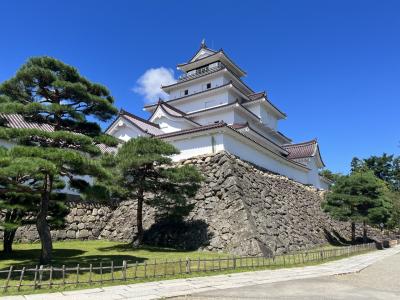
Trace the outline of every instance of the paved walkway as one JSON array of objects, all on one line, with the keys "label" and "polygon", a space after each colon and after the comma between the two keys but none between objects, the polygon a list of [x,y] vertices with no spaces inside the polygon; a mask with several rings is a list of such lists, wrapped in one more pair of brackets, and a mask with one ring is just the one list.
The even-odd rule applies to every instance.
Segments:
[{"label": "paved walkway", "polygon": [[364,269],[360,272],[347,274],[286,281],[233,288],[208,291],[193,294],[174,298],[176,300],[201,300],[210,299],[227,300],[240,299],[301,300],[327,299],[344,300],[350,299],[353,300],[400,300],[400,252],[394,255],[383,259]]},{"label": "paved walkway", "polygon": [[216,291],[215,296],[219,290],[239,287],[243,288],[251,286],[295,280],[312,278],[358,272],[371,265],[385,258],[400,253],[400,246],[386,250],[373,252],[315,266],[311,266],[295,268],[274,270],[269,270],[203,277],[169,280],[154,282],[98,288],[94,289],[61,292],[55,293],[5,297],[0,299],[17,300],[29,299],[52,300],[83,300],[88,299],[92,300],[111,299],[156,299],[181,296],[198,293]]}]

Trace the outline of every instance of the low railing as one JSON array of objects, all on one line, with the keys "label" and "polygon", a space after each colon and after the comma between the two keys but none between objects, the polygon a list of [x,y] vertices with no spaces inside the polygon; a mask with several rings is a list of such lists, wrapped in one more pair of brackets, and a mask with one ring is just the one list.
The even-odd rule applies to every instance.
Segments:
[{"label": "low railing", "polygon": [[195,73],[190,75],[186,74],[181,75],[179,78],[179,82],[188,80],[203,76],[217,71],[222,69],[225,68],[225,65],[221,63],[218,63],[217,66],[213,67],[209,68],[211,67],[204,68],[204,70],[201,70],[201,69]]},{"label": "low railing", "polygon": [[16,268],[12,266],[7,270],[0,270],[0,277],[2,281],[1,289],[3,293],[42,289],[50,289],[56,287],[60,287],[102,284],[106,282],[148,280],[159,278],[173,277],[230,270],[239,270],[287,267],[325,261],[335,258],[343,257],[376,249],[375,243],[371,243],[338,248],[298,252],[275,256],[236,256],[205,259],[167,260],[155,260],[151,262],[146,261],[142,262],[137,261],[132,263],[124,260],[119,266],[112,261],[107,263],[101,262],[97,265],[91,264],[83,267],[78,264],[73,267],[36,266],[35,268]]}]

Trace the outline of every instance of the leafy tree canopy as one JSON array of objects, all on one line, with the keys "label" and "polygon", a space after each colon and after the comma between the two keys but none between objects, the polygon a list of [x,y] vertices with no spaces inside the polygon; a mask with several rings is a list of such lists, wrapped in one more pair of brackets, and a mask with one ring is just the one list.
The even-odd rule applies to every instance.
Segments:
[{"label": "leafy tree canopy", "polygon": [[332,181],[332,182],[336,182],[341,176],[343,176],[342,174],[338,173],[334,173],[328,169],[322,169],[319,174],[324,177]]},{"label": "leafy tree canopy", "polygon": [[370,170],[374,173],[376,177],[388,183],[390,188],[396,191],[400,191],[400,157],[396,157],[393,155],[388,155],[385,153],[381,156],[373,156],[364,159],[360,159],[356,157],[352,159],[351,166],[351,172],[361,172],[365,171]]},{"label": "leafy tree canopy", "polygon": [[365,224],[376,224],[387,222],[390,216],[391,201],[388,198],[388,190],[385,182],[375,176],[371,170],[364,172],[355,172],[349,175],[340,177],[332,188],[331,192],[327,193],[325,201],[323,205],[324,209],[334,217],[343,221],[362,222]]},{"label": "leafy tree canopy", "polygon": [[[101,154],[97,144],[103,143],[110,146],[116,146],[117,140],[102,133],[99,125],[92,120],[106,121],[113,117],[118,111],[113,104],[113,99],[108,90],[102,85],[91,82],[79,74],[77,69],[51,57],[35,57],[28,60],[17,72],[15,76],[0,85],[0,111],[3,115],[3,119],[0,123],[0,139],[9,141],[16,146],[0,152],[0,193],[4,205],[11,204],[12,199],[7,193],[11,190],[23,199],[24,192],[39,196],[41,201],[30,201],[35,207],[24,207],[32,213],[37,213],[36,224],[42,244],[41,263],[46,264],[51,260],[51,238],[48,224],[51,209],[61,198],[60,188],[64,186],[67,178],[71,187],[85,193],[92,194],[96,187],[81,178],[86,174],[96,178],[104,178],[110,175],[100,162],[92,158]],[[42,130],[26,128],[10,128],[4,115],[8,114],[18,114],[23,116],[26,121],[49,125],[47,130]],[[55,216],[61,216],[55,212]]]},{"label": "leafy tree canopy", "polygon": [[137,217],[137,224],[138,232],[136,242],[137,245],[141,244],[143,237],[142,217],[143,203],[156,208],[159,217],[179,219],[188,214],[193,206],[187,200],[195,195],[202,177],[195,167],[187,165],[177,167],[172,164],[171,156],[180,152],[172,145],[158,139],[143,137],[138,137],[127,142],[120,148],[115,158],[111,157],[104,158],[106,165],[115,165],[115,174],[114,178],[120,188],[117,194],[130,198],[135,198],[138,202]]}]

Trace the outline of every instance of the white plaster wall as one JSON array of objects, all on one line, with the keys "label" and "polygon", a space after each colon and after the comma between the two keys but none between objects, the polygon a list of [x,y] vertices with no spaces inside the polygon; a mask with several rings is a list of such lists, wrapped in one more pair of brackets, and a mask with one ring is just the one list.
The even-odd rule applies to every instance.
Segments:
[{"label": "white plaster wall", "polygon": [[153,123],[159,124],[160,128],[163,132],[168,133],[186,129],[192,128],[195,127],[187,123],[187,121],[181,120],[176,120],[170,119],[164,116],[163,117],[155,119]]},{"label": "white plaster wall", "polygon": [[314,155],[314,157],[310,158],[309,163],[308,161],[307,167],[311,169],[308,175],[309,184],[311,184],[320,189],[324,189],[325,190],[329,189],[329,184],[322,180],[320,176],[319,175],[319,170],[317,166],[317,159]]},{"label": "white plaster wall", "polygon": [[188,139],[184,139],[172,141],[168,141],[170,143],[180,150],[181,153],[172,157],[173,161],[177,161],[204,154],[209,154],[213,153],[212,141],[212,137],[214,137],[215,145],[214,152],[222,151],[224,149],[223,142],[222,134],[217,133],[215,134],[209,134],[195,137]]},{"label": "white plaster wall", "polygon": [[229,135],[224,134],[223,139],[224,149],[230,153],[235,155],[239,157],[244,160],[251,162],[261,167],[265,168],[269,170],[283,175],[296,181],[300,182],[304,184],[308,184],[308,180],[307,171],[302,171],[282,162],[278,161],[275,157],[255,148],[244,143],[236,139]]},{"label": "white plaster wall", "polygon": [[320,189],[327,190],[329,190],[330,186],[331,185],[325,182],[325,181],[320,178],[319,180],[320,182]]},{"label": "white plaster wall", "polygon": [[223,121],[227,123],[227,124],[231,124],[235,122],[235,113],[232,107],[231,110],[227,110],[216,112],[210,112],[205,115],[198,116],[196,117],[192,117],[193,120],[198,123],[204,125],[210,124],[214,123],[218,121]]},{"label": "white plaster wall", "polygon": [[271,112],[267,110],[267,108],[259,103],[258,103],[251,105],[247,105],[246,108],[248,109],[256,115],[261,118],[262,123],[263,123],[267,126],[275,130],[277,130],[278,125],[278,121],[276,117]]},{"label": "white plaster wall", "polygon": [[178,87],[171,90],[169,94],[169,98],[170,100],[178,98],[185,96],[184,91],[187,90],[189,95],[200,92],[208,89],[206,88],[207,83],[211,83],[211,88],[219,87],[220,86],[228,82],[229,81],[225,75],[224,74],[220,74],[220,75],[214,77],[210,77],[206,79],[202,80],[195,80],[197,81],[192,83],[190,80],[187,84],[183,84]]},{"label": "white plaster wall", "polygon": [[258,103],[250,105],[246,105],[246,108],[256,115],[256,116],[260,117],[260,104]]},{"label": "white plaster wall", "polygon": [[261,121],[269,127],[275,130],[277,129],[277,118],[270,113],[264,106],[260,106],[260,115]]},{"label": "white plaster wall", "polygon": [[186,113],[192,112],[219,105],[227,104],[229,100],[229,93],[225,90],[219,91],[211,94],[205,97],[204,94],[200,97],[193,99],[182,100],[181,102],[172,103],[173,106],[182,111]]},{"label": "white plaster wall", "polygon": [[137,127],[129,126],[125,126],[123,127],[118,127],[113,131],[112,135],[117,138],[122,139],[120,140],[127,141],[131,139],[131,138],[135,138],[141,136],[149,136],[147,135],[143,135],[143,132],[136,128]]}]

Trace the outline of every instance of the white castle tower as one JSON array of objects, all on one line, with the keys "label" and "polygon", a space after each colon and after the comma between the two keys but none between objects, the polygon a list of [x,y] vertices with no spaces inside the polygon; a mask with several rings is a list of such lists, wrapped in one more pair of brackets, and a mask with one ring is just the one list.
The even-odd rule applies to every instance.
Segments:
[{"label": "white castle tower", "polygon": [[324,167],[318,145],[317,140],[293,144],[290,138],[278,131],[278,122],[286,118],[286,114],[282,111],[269,100],[265,92],[256,92],[243,82],[241,78],[247,74],[235,63],[231,60],[223,50],[216,51],[208,48],[203,40],[199,49],[189,62],[177,65],[182,74],[177,82],[161,88],[169,95],[168,101],[161,100],[157,103],[143,107],[151,116],[146,120],[121,109],[119,116],[109,127],[106,132],[124,141],[140,136],[150,136],[162,139],[176,146],[182,152],[173,159],[180,160],[195,156],[213,153],[224,150],[256,165],[304,184],[313,185],[318,188],[325,189],[329,187],[329,181],[319,175],[319,169]]}]

